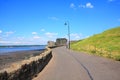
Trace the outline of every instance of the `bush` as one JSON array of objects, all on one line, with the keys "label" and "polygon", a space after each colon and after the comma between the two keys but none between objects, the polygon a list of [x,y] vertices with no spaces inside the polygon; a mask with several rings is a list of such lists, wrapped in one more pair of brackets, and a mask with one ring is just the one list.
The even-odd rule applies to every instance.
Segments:
[{"label": "bush", "polygon": [[92,50],[91,53],[95,54],[96,52],[96,50]]},{"label": "bush", "polygon": [[119,56],[115,56],[115,60],[120,61],[120,54]]}]

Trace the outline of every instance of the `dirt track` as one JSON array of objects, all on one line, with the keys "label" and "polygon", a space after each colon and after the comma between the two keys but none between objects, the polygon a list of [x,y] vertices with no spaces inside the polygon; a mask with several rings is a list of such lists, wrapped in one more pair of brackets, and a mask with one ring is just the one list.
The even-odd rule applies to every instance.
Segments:
[{"label": "dirt track", "polygon": [[77,52],[71,51],[70,51],[64,47],[61,47],[53,49],[53,58],[51,60],[42,72],[35,78],[32,80],[120,80],[120,62],[104,58],[92,55],[85,54]]}]

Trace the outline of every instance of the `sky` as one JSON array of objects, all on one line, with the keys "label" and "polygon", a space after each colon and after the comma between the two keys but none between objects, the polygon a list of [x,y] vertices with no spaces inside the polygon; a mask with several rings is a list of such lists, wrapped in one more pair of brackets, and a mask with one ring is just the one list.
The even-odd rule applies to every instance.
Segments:
[{"label": "sky", "polygon": [[[42,45],[47,44],[47,41],[55,41],[57,37],[58,38],[68,38],[68,25],[70,28],[70,36],[71,40],[78,40],[83,39],[102,32],[108,29],[120,26],[120,0],[0,0],[0,45]],[[66,21],[67,25],[64,25]]]}]

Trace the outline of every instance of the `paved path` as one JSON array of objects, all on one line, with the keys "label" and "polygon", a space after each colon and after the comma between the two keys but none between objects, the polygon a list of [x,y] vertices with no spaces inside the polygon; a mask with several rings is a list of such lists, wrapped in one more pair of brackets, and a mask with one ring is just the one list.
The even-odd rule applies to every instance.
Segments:
[{"label": "paved path", "polygon": [[120,80],[120,62],[108,59],[107,59],[100,57],[95,56],[81,53],[72,51],[69,50],[64,47],[61,47],[53,49],[53,57],[43,71],[35,78],[32,80]]}]

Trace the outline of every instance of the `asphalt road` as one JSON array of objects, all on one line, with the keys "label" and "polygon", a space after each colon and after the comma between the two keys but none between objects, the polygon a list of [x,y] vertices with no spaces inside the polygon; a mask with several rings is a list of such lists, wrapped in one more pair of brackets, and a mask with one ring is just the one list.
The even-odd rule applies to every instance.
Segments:
[{"label": "asphalt road", "polygon": [[100,57],[96,56],[83,53],[77,52],[72,51],[67,49],[65,47],[61,47],[53,49],[53,57],[48,64],[40,74],[37,74],[39,75],[32,80],[120,80],[120,63],[119,61],[115,61],[113,60]]}]

